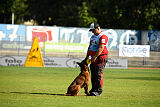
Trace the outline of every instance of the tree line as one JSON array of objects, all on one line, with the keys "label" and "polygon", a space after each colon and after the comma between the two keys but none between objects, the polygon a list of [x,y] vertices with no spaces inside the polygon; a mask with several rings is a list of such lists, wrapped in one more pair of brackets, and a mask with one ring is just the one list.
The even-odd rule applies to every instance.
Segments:
[{"label": "tree line", "polygon": [[15,19],[15,24],[21,24],[25,21],[30,20],[32,19],[38,23],[38,25],[44,25],[51,26],[55,25],[59,26],[76,27],[89,27],[89,25],[93,22],[99,23],[102,28],[111,29],[125,29],[146,30],[159,30],[160,28],[160,1],[158,0],[55,0],[1,0],[0,3],[0,23],[3,23],[10,24],[12,19],[12,13],[14,13]]}]

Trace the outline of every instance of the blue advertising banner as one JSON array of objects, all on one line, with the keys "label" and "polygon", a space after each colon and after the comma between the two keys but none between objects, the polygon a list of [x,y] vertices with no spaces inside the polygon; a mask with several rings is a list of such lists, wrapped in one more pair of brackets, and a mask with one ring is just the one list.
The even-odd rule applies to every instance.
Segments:
[{"label": "blue advertising banner", "polygon": [[160,51],[160,31],[149,31],[148,33],[149,43],[148,43],[150,46],[152,51]]},{"label": "blue advertising banner", "polygon": [[4,24],[0,24],[0,40],[3,41],[3,40],[6,41],[26,41],[26,26],[22,25],[14,25]]},{"label": "blue advertising banner", "polygon": [[108,43],[107,47],[110,49],[118,49],[119,47],[119,45],[134,45],[138,44],[138,38],[136,38],[140,36],[140,34],[139,32],[141,31],[131,30],[116,30],[112,29],[106,30],[107,29],[102,29],[108,37]]}]

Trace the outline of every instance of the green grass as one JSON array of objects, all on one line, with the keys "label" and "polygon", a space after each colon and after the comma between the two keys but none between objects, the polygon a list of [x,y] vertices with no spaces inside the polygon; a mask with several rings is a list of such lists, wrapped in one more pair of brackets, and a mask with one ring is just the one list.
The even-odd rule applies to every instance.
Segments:
[{"label": "green grass", "polygon": [[[0,67],[0,107],[58,107],[115,107],[160,107],[160,70],[140,70],[118,69],[105,69],[104,74],[104,83],[103,92],[101,96],[93,97],[95,96],[85,96],[84,89],[78,94],[82,96],[66,96],[62,95],[65,94],[69,85],[80,72],[80,68],[36,68],[14,67]],[[91,89],[91,84],[90,87]]]}]

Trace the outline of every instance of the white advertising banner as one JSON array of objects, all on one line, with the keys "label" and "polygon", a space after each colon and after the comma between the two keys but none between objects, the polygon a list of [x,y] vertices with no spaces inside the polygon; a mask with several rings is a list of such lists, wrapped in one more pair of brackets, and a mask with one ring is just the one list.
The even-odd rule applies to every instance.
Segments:
[{"label": "white advertising banner", "polygon": [[119,48],[119,56],[126,57],[150,57],[150,46],[148,45],[120,45]]},{"label": "white advertising banner", "polygon": [[58,42],[59,27],[58,29],[58,27],[54,27],[40,26],[27,26],[26,29],[27,29],[26,32],[27,37],[27,41],[33,41],[35,36],[36,37],[39,39],[39,42],[45,42],[43,41],[52,42]]},{"label": "white advertising banner", "polygon": [[[51,42],[55,43],[53,42],[58,42],[58,41],[59,28],[57,27],[53,27],[39,26],[27,26],[26,29],[27,41],[31,41],[30,42],[34,40],[35,37],[37,37],[39,41],[40,48],[43,48],[44,46],[44,42]],[[30,47],[26,46],[24,48],[26,49]]]},{"label": "white advertising banner", "polygon": [[[43,60],[46,68],[47,67],[62,67],[75,68],[79,67],[77,63],[76,65],[76,62],[80,62],[85,58],[64,58],[50,57],[47,57],[43,58]],[[27,57],[25,56],[0,56],[0,66],[24,66],[25,61]],[[108,62],[106,65],[106,68],[114,68],[127,69],[128,67],[128,60],[126,59],[110,59],[109,57]]]},{"label": "white advertising banner", "polygon": [[105,68],[114,68],[123,69],[127,69],[128,67],[128,59],[115,59],[109,58]]}]

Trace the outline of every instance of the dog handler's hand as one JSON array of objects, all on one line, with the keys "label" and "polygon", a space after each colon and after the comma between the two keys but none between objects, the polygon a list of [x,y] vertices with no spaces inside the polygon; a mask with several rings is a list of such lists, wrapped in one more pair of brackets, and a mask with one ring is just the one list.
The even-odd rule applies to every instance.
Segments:
[{"label": "dog handler's hand", "polygon": [[93,56],[91,59],[91,63],[95,62],[97,58],[98,57]]},{"label": "dog handler's hand", "polygon": [[103,50],[105,45],[103,44],[101,44],[98,49],[97,54],[96,52],[95,56],[92,57],[91,60],[92,63],[96,61],[97,57],[101,54]]}]

